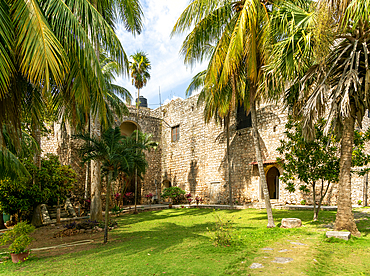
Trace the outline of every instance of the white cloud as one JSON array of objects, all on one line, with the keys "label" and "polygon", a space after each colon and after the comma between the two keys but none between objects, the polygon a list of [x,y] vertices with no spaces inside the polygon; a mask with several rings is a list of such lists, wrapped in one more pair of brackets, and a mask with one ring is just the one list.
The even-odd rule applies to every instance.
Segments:
[{"label": "white cloud", "polygon": [[[183,41],[186,35],[176,35],[171,40],[170,36],[172,29],[179,17],[188,4],[188,0],[143,0],[143,6],[145,19],[144,24],[144,30],[142,34],[134,38],[130,33],[126,32],[122,25],[117,26],[117,34],[120,39],[127,54],[128,55],[134,54],[136,51],[141,50],[147,53],[152,65],[151,78],[146,87],[143,88],[140,93],[147,98],[150,104],[159,104],[158,93],[160,87],[162,95],[162,99],[170,98],[174,95],[184,97],[186,88],[193,76],[201,70],[205,68],[205,65],[200,65],[191,70],[184,65],[183,60],[179,53]],[[131,80],[127,78],[117,78],[117,83],[122,86],[130,90],[135,98],[136,88],[131,84]],[[157,106],[149,106],[154,108]]]}]

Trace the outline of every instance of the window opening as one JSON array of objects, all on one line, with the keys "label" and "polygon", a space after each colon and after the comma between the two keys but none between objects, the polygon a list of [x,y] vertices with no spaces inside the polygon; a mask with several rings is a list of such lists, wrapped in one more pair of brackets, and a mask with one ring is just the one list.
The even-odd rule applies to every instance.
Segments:
[{"label": "window opening", "polygon": [[179,126],[172,127],[171,140],[173,142],[178,141],[180,137],[180,126],[178,125]]}]

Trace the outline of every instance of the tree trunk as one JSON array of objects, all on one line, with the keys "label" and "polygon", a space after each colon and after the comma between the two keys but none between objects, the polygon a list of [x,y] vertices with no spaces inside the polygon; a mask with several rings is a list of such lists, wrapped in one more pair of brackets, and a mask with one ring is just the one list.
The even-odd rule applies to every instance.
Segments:
[{"label": "tree trunk", "polygon": [[0,229],[6,229],[5,223],[3,219],[3,212],[0,212]]},{"label": "tree trunk", "polygon": [[59,195],[57,198],[57,210],[56,223],[59,224],[61,223],[61,213],[60,206]]},{"label": "tree trunk", "polygon": [[[138,181],[138,173],[137,166],[136,164],[135,173],[135,184],[134,205],[134,214],[137,214],[137,199]],[[138,89],[138,94],[136,102],[137,110],[137,123],[136,138],[136,142],[138,142],[138,134],[139,128],[138,130],[139,122],[139,116],[140,100],[139,102],[140,94],[140,89]],[[137,155],[137,150],[139,149],[136,149],[136,153]]]},{"label": "tree trunk", "polygon": [[366,173],[365,180],[364,195],[364,202],[363,206],[365,206],[365,208],[368,204],[368,173]]},{"label": "tree trunk", "polygon": [[[91,163],[91,198],[90,215],[90,219],[93,220],[103,220],[102,211],[101,188],[101,166],[100,161],[96,161],[92,160]],[[98,121],[98,116],[96,116],[94,120],[92,119],[91,118],[91,123],[93,123],[90,127],[92,135],[94,135],[98,137],[100,137],[100,125]]]},{"label": "tree trunk", "polygon": [[266,210],[268,218],[268,223],[267,227],[270,228],[275,227],[272,212],[269,193],[266,178],[265,172],[264,172],[262,156],[261,152],[258,129],[257,124],[257,117],[256,112],[255,99],[256,87],[253,85],[251,85],[250,92],[250,109],[252,121],[253,135],[257,161],[259,173],[263,191],[265,202]]},{"label": "tree trunk", "polygon": [[231,174],[231,170],[230,151],[230,128],[229,130],[230,124],[230,110],[227,116],[225,121],[226,127],[227,145],[227,155],[228,173],[228,177],[229,195],[229,204],[232,208],[233,206],[233,196],[232,189]]},{"label": "tree trunk", "polygon": [[316,206],[316,191],[315,187],[316,188],[315,182],[314,180],[312,185],[313,189],[313,206],[314,216],[313,220],[316,221],[317,221],[318,211],[317,213]]},{"label": "tree trunk", "polygon": [[43,225],[41,209],[41,204],[40,204],[35,207],[37,208],[34,208],[32,217],[31,224],[36,227],[42,226]]},{"label": "tree trunk", "polygon": [[109,205],[110,193],[112,177],[112,171],[109,171],[107,183],[106,200],[105,216],[105,220],[104,237],[104,243],[107,243],[108,239],[108,231],[109,213]]},{"label": "tree trunk", "polygon": [[351,104],[351,113],[349,117],[344,119],[343,126],[343,130],[341,144],[340,169],[339,180],[339,184],[338,207],[335,224],[335,230],[341,230],[345,229],[351,232],[352,235],[356,236],[360,236],[361,234],[358,230],[354,220],[354,217],[352,212],[351,191],[351,168],[352,154],[354,139],[355,110],[355,109]]}]

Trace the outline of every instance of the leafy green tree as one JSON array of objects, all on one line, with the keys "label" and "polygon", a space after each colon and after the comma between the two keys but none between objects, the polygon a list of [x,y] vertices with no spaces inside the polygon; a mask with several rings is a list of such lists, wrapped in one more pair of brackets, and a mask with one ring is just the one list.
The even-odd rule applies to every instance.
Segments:
[{"label": "leafy green tree", "polygon": [[368,55],[370,40],[368,33],[370,29],[370,0],[334,1],[284,1],[279,2],[280,7],[275,7],[276,14],[275,35],[275,44],[272,57],[270,76],[277,90],[284,92],[287,100],[295,114],[304,119],[303,132],[306,137],[314,137],[314,125],[317,119],[327,115],[327,129],[332,128],[341,140],[338,210],[335,225],[336,230],[348,229],[353,235],[360,236],[352,214],[351,189],[351,167],[355,124],[361,125],[366,110],[370,108],[370,101],[368,95],[370,87],[370,76]]},{"label": "leafy green tree", "polygon": [[[281,180],[287,184],[286,189],[290,192],[296,192],[295,179],[305,183],[300,185],[299,189],[303,192],[312,192],[313,195],[314,221],[318,220],[318,214],[323,200],[326,195],[331,183],[337,183],[339,175],[339,161],[337,143],[333,135],[325,136],[323,131],[325,122],[323,120],[319,123],[315,125],[315,140],[306,141],[302,133],[302,125],[298,122],[294,122],[290,116],[285,132],[287,139],[280,141],[280,147],[276,149],[283,157],[282,166],[284,170]],[[316,205],[316,198],[317,186],[319,186],[319,192],[320,196],[318,200],[318,205]],[[326,187],[323,183],[326,182]]]},{"label": "leafy green tree", "polygon": [[19,219],[22,217],[28,220],[32,217],[32,223],[38,225],[39,219],[35,216],[41,216],[41,214],[34,211],[39,204],[45,203],[51,205],[56,204],[58,197],[61,201],[65,199],[73,187],[73,185],[76,181],[76,173],[68,166],[62,166],[59,161],[57,156],[53,155],[48,155],[48,157],[41,160],[41,169],[34,165],[32,160],[23,160],[25,166],[28,172],[35,176],[35,185],[30,178],[19,178],[15,180],[8,178],[0,179],[0,205],[2,206],[2,210],[10,214],[17,214]]},{"label": "leafy green tree", "polygon": [[275,227],[262,158],[260,140],[257,124],[256,105],[261,99],[271,99],[271,95],[266,95],[265,90],[261,85],[268,53],[269,18],[267,2],[255,0],[245,0],[236,2],[221,0],[214,1],[210,0],[193,0],[181,15],[173,29],[173,34],[186,32],[184,31],[191,29],[183,44],[181,51],[185,59],[185,63],[192,65],[205,59],[210,59],[203,83],[206,88],[205,93],[212,93],[208,98],[211,103],[211,110],[207,111],[229,120],[230,115],[237,103],[244,103],[250,109],[252,120],[254,144],[260,177],[264,195],[268,220],[268,227]]}]

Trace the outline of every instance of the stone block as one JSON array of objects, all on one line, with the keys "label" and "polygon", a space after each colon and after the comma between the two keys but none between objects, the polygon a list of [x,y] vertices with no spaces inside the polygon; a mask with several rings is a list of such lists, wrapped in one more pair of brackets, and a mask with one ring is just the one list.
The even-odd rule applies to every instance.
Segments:
[{"label": "stone block", "polygon": [[254,263],[249,267],[252,269],[264,268],[264,266],[262,264],[258,263]]},{"label": "stone block", "polygon": [[332,237],[341,239],[345,240],[349,240],[351,236],[351,233],[349,232],[333,231],[329,231],[325,233],[327,238],[331,238]]},{"label": "stone block", "polygon": [[283,218],[281,222],[281,228],[294,228],[301,227],[302,225],[302,223],[300,219],[296,218]]}]

